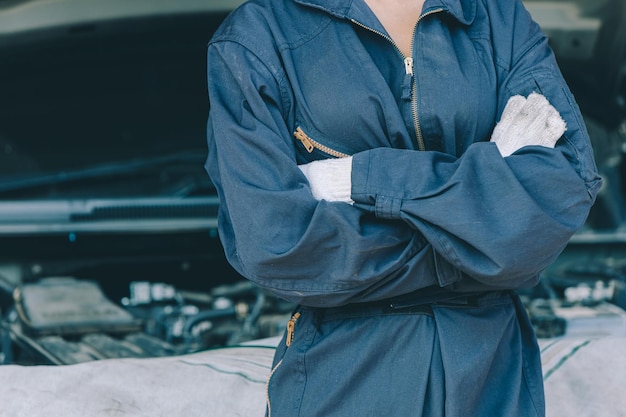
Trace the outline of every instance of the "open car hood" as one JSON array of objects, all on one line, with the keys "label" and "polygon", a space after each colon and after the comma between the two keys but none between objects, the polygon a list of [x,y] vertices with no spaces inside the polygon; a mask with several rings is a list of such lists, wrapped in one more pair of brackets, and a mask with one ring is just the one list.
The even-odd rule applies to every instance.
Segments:
[{"label": "open car hood", "polygon": [[206,93],[205,49],[207,41],[226,13],[241,2],[233,1],[76,1],[34,0],[17,2],[0,1],[0,161],[0,201],[49,200],[99,198],[154,198],[189,199],[213,195],[212,187],[203,167],[206,151],[205,127],[208,108]]}]

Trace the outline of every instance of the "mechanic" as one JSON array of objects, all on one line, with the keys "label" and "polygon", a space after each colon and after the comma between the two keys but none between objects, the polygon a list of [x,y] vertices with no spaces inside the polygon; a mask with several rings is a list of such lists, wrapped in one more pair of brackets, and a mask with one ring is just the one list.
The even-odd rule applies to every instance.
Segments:
[{"label": "mechanic", "polygon": [[219,230],[227,257],[238,272],[274,294],[298,304],[278,349],[267,387],[268,417],[329,416],[544,416],[545,410],[539,348],[530,322],[514,290],[533,286],[586,218],[601,183],[580,111],[558,68],[546,38],[519,0],[250,0],[230,14],[208,45],[209,151],[206,167],[220,197]]}]

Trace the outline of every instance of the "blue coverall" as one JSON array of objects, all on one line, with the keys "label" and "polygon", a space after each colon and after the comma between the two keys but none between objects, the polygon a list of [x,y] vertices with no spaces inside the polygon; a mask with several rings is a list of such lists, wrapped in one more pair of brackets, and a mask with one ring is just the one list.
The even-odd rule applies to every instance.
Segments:
[{"label": "blue coverall", "polygon": [[[268,389],[268,413],[272,416],[542,416],[544,411],[539,352],[525,312],[512,290],[532,286],[584,222],[601,184],[580,111],[563,79],[545,37],[519,0],[426,0],[414,35],[411,58],[402,55],[363,0],[251,0],[228,16],[208,46],[209,121],[207,170],[220,196],[219,230],[228,260],[244,276],[277,295],[300,305],[294,328],[278,350]],[[527,146],[504,159],[489,137],[510,96],[541,92],[567,122],[567,131],[554,148]],[[352,154],[352,205],[314,199],[298,163]]]}]

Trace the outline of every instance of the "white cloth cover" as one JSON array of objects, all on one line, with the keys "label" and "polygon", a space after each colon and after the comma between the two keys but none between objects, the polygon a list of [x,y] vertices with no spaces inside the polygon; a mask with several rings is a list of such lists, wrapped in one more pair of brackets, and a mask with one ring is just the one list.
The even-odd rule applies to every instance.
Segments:
[{"label": "white cloth cover", "polygon": [[[252,342],[253,346],[227,348],[176,357],[141,359],[111,359],[66,366],[0,366],[0,417],[108,417],[112,416],[141,417],[263,417],[265,408],[265,382],[271,366],[275,346],[279,338]],[[576,338],[541,340],[547,408],[547,417],[626,417],[626,397],[623,393],[626,382],[626,338],[605,337],[588,339]]]}]

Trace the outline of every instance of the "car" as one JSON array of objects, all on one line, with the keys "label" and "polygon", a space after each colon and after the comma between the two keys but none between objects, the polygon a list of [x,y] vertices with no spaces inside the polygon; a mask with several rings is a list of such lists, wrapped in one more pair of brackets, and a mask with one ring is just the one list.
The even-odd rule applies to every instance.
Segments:
[{"label": "car", "polygon": [[[205,53],[208,40],[227,14],[244,0],[0,0],[0,364],[0,416],[95,416],[127,413],[140,416],[263,415],[264,387],[274,351],[294,306],[262,290],[236,273],[225,258],[217,231],[218,197],[203,167],[207,152],[205,134],[207,110]],[[597,165],[606,182],[587,221],[535,288],[519,291],[540,339],[549,416],[625,415],[619,388],[625,381],[621,375],[606,371],[626,364],[626,54],[626,0],[528,0],[525,4],[549,37],[564,74],[579,103],[594,146]]]},{"label": "car", "polygon": [[[276,334],[291,306],[267,296],[240,277],[227,263],[217,234],[217,197],[204,167],[207,151],[205,130],[208,105],[206,90],[206,45],[217,25],[240,1],[198,1],[34,0],[30,1],[0,1],[0,271],[3,344],[0,362],[7,364],[69,364],[101,358],[158,356],[183,353]],[[261,309],[273,312],[259,319]]]}]

